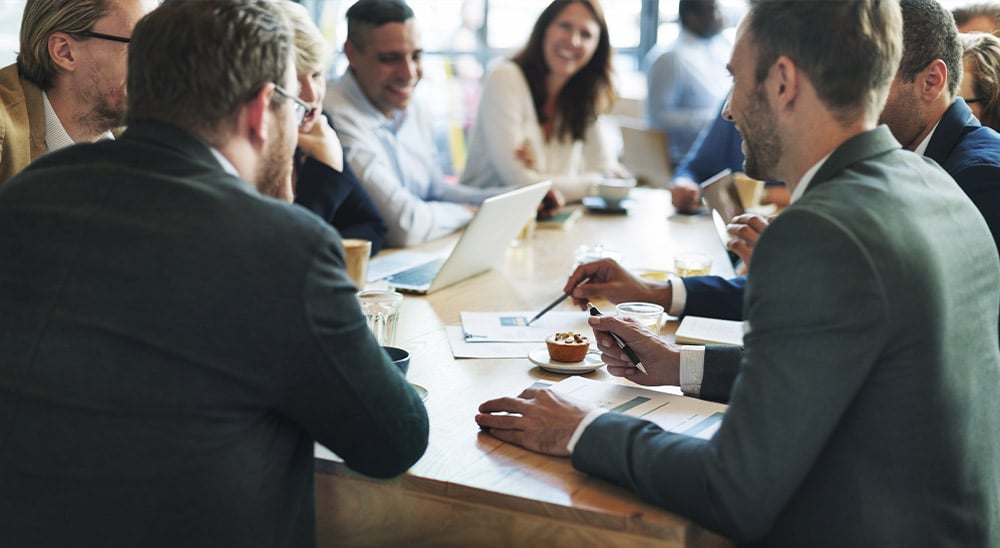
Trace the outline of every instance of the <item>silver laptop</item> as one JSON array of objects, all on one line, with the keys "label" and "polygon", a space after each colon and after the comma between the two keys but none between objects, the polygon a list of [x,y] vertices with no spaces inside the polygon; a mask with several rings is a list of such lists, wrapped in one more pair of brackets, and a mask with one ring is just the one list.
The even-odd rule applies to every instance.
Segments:
[{"label": "silver laptop", "polygon": [[[406,293],[427,294],[492,269],[504,259],[506,249],[531,216],[535,215],[538,205],[551,186],[551,182],[544,181],[486,199],[481,205],[472,220],[467,226],[448,256],[432,259],[394,273],[385,278],[393,288]],[[396,254],[390,254],[385,258],[391,261]]]},{"label": "silver laptop", "polygon": [[[713,218],[713,222],[724,247],[730,238],[726,226],[736,217],[744,213],[742,202],[735,182],[736,178],[731,170],[727,168],[714,175],[700,184],[703,198]],[[726,250],[734,267],[739,270],[743,263],[736,254]]]},{"label": "silver laptop", "polygon": [[717,211],[724,223],[728,224],[737,216],[743,214],[744,210],[735,181],[735,177],[730,169],[724,169],[700,184],[703,197],[710,211]]},{"label": "silver laptop", "polygon": [[622,164],[640,183],[659,188],[668,188],[672,174],[671,164],[668,155],[668,138],[663,132],[656,130],[623,123],[620,127],[622,142]]}]

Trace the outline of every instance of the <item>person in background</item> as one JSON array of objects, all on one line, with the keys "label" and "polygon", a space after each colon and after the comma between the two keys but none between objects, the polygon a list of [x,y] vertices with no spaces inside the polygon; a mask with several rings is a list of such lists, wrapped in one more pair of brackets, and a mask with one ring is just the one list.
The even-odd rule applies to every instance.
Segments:
[{"label": "person in background", "polygon": [[384,243],[390,247],[410,246],[441,237],[464,227],[471,219],[476,208],[484,199],[510,189],[506,187],[479,189],[447,183],[437,161],[430,111],[413,101],[413,93],[422,76],[422,40],[412,9],[402,0],[359,0],[347,10],[348,31],[344,49],[350,67],[330,89],[329,108],[346,151],[346,159],[363,184],[388,226]]},{"label": "person in background", "polygon": [[293,32],[272,0],[169,0],[138,22],[130,45],[127,130],[118,140],[76,145],[39,158],[0,189],[0,446],[0,528],[3,546],[315,547],[314,450],[318,440],[355,471],[378,478],[405,472],[426,450],[429,426],[422,400],[374,339],[361,312],[338,233],[305,209],[268,197],[289,180],[298,127],[308,109],[297,101]]},{"label": "person in background", "polygon": [[974,3],[958,7],[952,11],[959,33],[982,32],[996,34],[1000,29],[1000,3],[994,0]]},{"label": "person in background", "polygon": [[[745,157],[742,148],[742,138],[731,123],[721,116],[722,102],[719,114],[708,127],[703,130],[674,172],[670,187],[673,207],[680,213],[694,213],[701,209],[701,183],[724,169],[729,169],[733,172],[742,172]],[[773,204],[780,209],[788,205],[790,197],[784,184],[780,182],[766,182],[763,203]]]},{"label": "person in background", "polygon": [[[668,432],[648,421],[580,403],[550,388],[525,390],[520,396],[484,401],[475,421],[497,439],[551,455],[571,456],[574,468],[633,490],[642,498],[743,544],[758,546],[1000,546],[1000,398],[1000,323],[1000,259],[988,228],[971,201],[936,163],[905,150],[878,120],[902,52],[900,5],[882,0],[823,2],[756,0],[739,27],[730,63],[735,88],[724,112],[746,139],[746,174],[759,179],[789,181],[793,202],[760,237],[748,283],[745,352],[734,352],[726,374],[707,368],[696,386],[687,384],[685,366],[661,339],[635,323],[611,316],[589,318],[609,373],[646,385],[680,384],[685,393],[729,401],[718,431],[709,440]],[[636,353],[649,374],[641,374],[608,334],[615,333]],[[714,348],[706,347],[705,360],[717,358]]]},{"label": "person in background", "polygon": [[972,112],[983,125],[1000,131],[1000,39],[990,33],[959,33],[963,48],[963,72],[959,94],[969,106]]},{"label": "person in background", "polygon": [[730,86],[725,67],[732,44],[721,34],[722,19],[716,0],[679,0],[678,9],[681,29],[679,37],[665,51],[654,49],[647,56],[647,119],[650,127],[661,130],[668,136],[669,156],[675,165],[681,161],[701,131],[711,123]]},{"label": "person in background", "polygon": [[[936,0],[902,0],[904,55],[880,119],[906,149],[922,154],[940,164],[972,200],[992,231],[996,243],[1000,248],[1000,134],[980,124],[964,101],[957,94],[962,71],[962,49],[952,17]],[[589,298],[603,297],[614,302],[654,299],[673,315],[696,315],[738,320],[744,317],[744,289],[746,277],[727,279],[718,276],[672,277],[668,282],[652,282],[639,279],[611,261],[580,266],[568,279],[565,290],[572,290],[575,302],[582,307]],[[756,240],[768,224],[768,220],[760,216],[744,215],[729,227],[733,239],[728,246],[749,265]],[[573,289],[584,277],[590,277],[590,283]]]},{"label": "person in background", "polygon": [[296,47],[296,64],[300,93],[299,98],[309,105],[309,110],[299,129],[299,138],[294,160],[293,180],[294,202],[308,209],[325,220],[339,232],[343,238],[355,238],[372,241],[371,254],[376,254],[383,246],[386,225],[379,212],[348,164],[344,162],[343,149],[337,134],[321,111],[326,90],[326,74],[329,67],[326,41],[303,5],[288,1],[279,1],[276,5],[280,7],[294,27]]},{"label": "person in background", "polygon": [[625,172],[619,165],[598,124],[598,116],[607,110],[616,98],[612,82],[611,48],[607,25],[600,4],[593,0],[556,0],[548,5],[536,21],[526,45],[511,60],[503,60],[492,67],[485,79],[476,121],[470,139],[467,166],[461,177],[462,185],[480,188],[508,185],[522,186],[550,179],[565,200],[576,201],[592,193],[593,186],[607,176],[624,176]]},{"label": "person in background", "polygon": [[157,4],[152,0],[26,0],[20,28],[20,46],[16,62],[0,70],[0,185],[44,153],[79,142],[90,142],[105,138],[113,138],[111,131],[123,125],[126,102],[125,84],[128,43],[135,23]]}]

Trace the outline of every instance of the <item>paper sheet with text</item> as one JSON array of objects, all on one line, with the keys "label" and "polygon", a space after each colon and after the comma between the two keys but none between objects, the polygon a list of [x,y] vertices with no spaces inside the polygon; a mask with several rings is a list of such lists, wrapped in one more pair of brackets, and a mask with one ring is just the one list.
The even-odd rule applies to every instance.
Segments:
[{"label": "paper sheet with text", "polygon": [[656,424],[665,430],[704,439],[710,439],[721,425],[726,408],[723,404],[637,387],[597,381],[577,376],[573,376],[551,385],[551,389],[580,400],[613,411],[644,419]]},{"label": "paper sheet with text", "polygon": [[558,332],[569,331],[577,332],[592,338],[592,331],[587,322],[589,315],[586,311],[550,311],[527,327],[527,321],[538,311],[503,311],[501,312],[461,312],[461,321],[466,341],[470,343],[481,342],[536,342],[543,343],[547,337]]}]

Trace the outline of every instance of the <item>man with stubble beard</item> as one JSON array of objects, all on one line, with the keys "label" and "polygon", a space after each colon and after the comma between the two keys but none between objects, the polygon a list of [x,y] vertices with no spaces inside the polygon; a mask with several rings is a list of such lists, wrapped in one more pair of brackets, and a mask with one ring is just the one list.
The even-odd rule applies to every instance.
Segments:
[{"label": "man with stubble beard", "polygon": [[153,0],[27,0],[23,13],[20,32],[20,49],[15,63],[0,70],[0,185],[42,154],[81,142],[90,142],[112,137],[111,131],[124,125],[126,101],[125,83],[128,46],[133,27],[140,18],[157,6]]},{"label": "man with stubble beard", "polygon": [[0,492],[0,542],[6,546],[141,546],[146,547],[315,546],[313,444],[320,441],[356,472],[383,478],[403,473],[425,452],[429,424],[422,402],[370,333],[345,269],[344,250],[338,233],[306,209],[268,197],[287,185],[299,125],[305,116],[294,68],[292,31],[274,3],[266,0],[170,0],[136,24],[129,61],[127,130],[119,140],[77,145],[43,156],[0,188]]},{"label": "man with stubble beard", "polygon": [[[906,150],[878,120],[902,54],[902,19],[897,2],[882,0],[816,2],[755,0],[739,28],[729,67],[735,85],[722,115],[733,121],[744,138],[747,173],[755,178],[787,181],[792,204],[761,234],[747,282],[744,348],[705,350],[705,363],[718,364],[700,385],[700,395],[729,401],[720,429],[708,440],[665,431],[650,422],[574,401],[548,388],[483,402],[475,421],[496,438],[547,454],[572,457],[573,467],[634,490],[640,497],[745,544],[764,546],[994,546],[1000,544],[1000,441],[995,421],[1000,414],[1000,352],[997,311],[1000,307],[1000,260],[985,219],[949,175],[932,161]],[[589,319],[609,373],[645,385],[682,385],[685,365],[666,342],[635,323],[608,316]],[[611,332],[629,345],[649,373],[643,375],[612,339]]]}]

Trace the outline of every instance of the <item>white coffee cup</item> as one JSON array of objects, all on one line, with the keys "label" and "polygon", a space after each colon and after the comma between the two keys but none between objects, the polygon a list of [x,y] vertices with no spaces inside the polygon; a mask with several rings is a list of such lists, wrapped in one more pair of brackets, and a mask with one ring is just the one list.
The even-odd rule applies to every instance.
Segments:
[{"label": "white coffee cup", "polygon": [[612,203],[616,203],[628,198],[632,189],[637,185],[635,179],[621,179],[609,178],[601,181],[597,186],[598,195],[607,202]]}]

